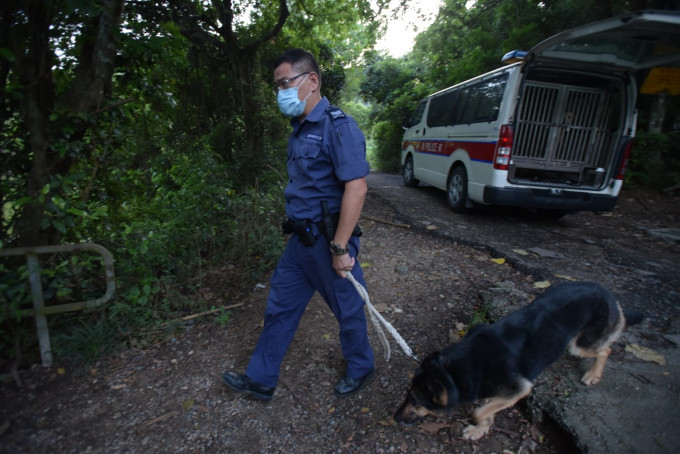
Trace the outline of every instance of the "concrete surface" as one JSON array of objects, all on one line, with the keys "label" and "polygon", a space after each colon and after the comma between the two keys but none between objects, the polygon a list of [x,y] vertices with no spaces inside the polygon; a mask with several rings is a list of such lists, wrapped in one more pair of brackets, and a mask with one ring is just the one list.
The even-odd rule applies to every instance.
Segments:
[{"label": "concrete surface", "polygon": [[680,351],[676,342],[666,348],[655,349],[667,360],[665,366],[635,358],[631,353],[625,352],[622,359],[613,358],[609,361],[601,383],[592,387],[587,387],[579,383],[581,373],[590,365],[586,360],[564,358],[556,363],[545,379],[547,384],[556,377],[563,382],[560,386],[569,388],[572,392],[561,394],[544,393],[539,385],[528,401],[529,410],[539,418],[548,418],[572,435],[575,443],[585,453],[680,453],[680,396],[678,392],[680,372]]}]

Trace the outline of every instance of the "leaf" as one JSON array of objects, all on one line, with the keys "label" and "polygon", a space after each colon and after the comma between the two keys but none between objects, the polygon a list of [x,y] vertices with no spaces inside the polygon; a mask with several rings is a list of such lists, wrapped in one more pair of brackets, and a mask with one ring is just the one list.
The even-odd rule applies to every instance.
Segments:
[{"label": "leaf", "polygon": [[450,426],[446,423],[428,422],[427,422],[422,424],[422,430],[427,433],[431,435],[435,435],[436,434],[441,430]]},{"label": "leaf", "polygon": [[14,54],[8,49],[3,47],[4,48],[0,48],[0,57],[1,57],[11,62],[14,62],[15,60]]},{"label": "leaf", "polygon": [[542,289],[550,287],[552,284],[551,285],[550,281],[538,281],[540,282],[535,282],[533,286],[535,288]]},{"label": "leaf", "polygon": [[367,262],[364,262],[359,265],[363,268],[370,267],[371,265],[371,264]]},{"label": "leaf", "polygon": [[66,233],[66,227],[64,223],[60,221],[54,220],[53,219],[52,224],[56,229],[62,233]]},{"label": "leaf", "polygon": [[555,274],[555,277],[571,281],[578,281],[579,279],[574,277],[565,275]]},{"label": "leaf", "polygon": [[499,264],[503,264],[507,261],[506,260],[505,258],[495,258],[493,259],[489,259],[493,262]]},{"label": "leaf", "polygon": [[65,369],[62,367],[61,367],[57,369],[57,374],[60,375],[64,375],[65,373]]},{"label": "leaf", "polygon": [[666,366],[667,364],[664,356],[652,349],[635,344],[628,344],[624,347],[626,351],[631,353],[638,358],[645,361],[652,362],[656,363],[662,366]]},{"label": "leaf", "polygon": [[185,400],[183,404],[183,408],[187,411],[191,409],[192,408],[194,404],[194,399],[192,398],[188,398],[190,399]]},{"label": "leaf", "polygon": [[511,251],[519,255],[526,256],[530,254],[526,251],[521,249],[514,249]]},{"label": "leaf", "polygon": [[361,413],[368,413],[370,411],[368,407],[365,407],[361,408]]}]

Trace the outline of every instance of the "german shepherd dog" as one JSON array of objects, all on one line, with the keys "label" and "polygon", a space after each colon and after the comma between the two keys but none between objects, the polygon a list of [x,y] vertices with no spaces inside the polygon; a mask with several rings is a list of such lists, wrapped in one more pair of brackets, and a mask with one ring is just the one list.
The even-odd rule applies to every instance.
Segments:
[{"label": "german shepherd dog", "polygon": [[405,400],[394,415],[394,421],[409,425],[429,414],[440,416],[457,404],[485,400],[484,404],[474,411],[473,420],[476,424],[467,426],[463,432],[463,437],[474,441],[488,433],[497,412],[510,407],[529,394],[538,375],[559,358],[568,347],[570,353],[583,358],[595,358],[594,364],[580,379],[586,386],[599,383],[610,351],[610,346],[620,335],[625,325],[625,318],[614,295],[598,284],[587,282],[570,282],[552,287],[528,305],[492,324],[474,326],[461,340],[427,356],[416,371]]}]

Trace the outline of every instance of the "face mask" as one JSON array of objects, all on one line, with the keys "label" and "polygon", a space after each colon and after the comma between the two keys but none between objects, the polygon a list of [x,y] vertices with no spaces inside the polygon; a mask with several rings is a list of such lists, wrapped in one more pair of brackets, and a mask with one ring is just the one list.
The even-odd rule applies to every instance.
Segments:
[{"label": "face mask", "polygon": [[298,86],[278,91],[277,100],[279,108],[284,115],[288,117],[299,117],[303,112],[306,105],[306,101],[311,94],[311,90],[304,100],[300,100],[298,94],[298,88],[308,79],[308,74],[303,81]]}]

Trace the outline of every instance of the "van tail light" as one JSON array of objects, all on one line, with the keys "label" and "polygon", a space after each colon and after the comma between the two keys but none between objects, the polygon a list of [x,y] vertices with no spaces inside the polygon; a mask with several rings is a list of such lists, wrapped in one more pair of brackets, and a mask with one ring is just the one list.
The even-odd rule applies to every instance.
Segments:
[{"label": "van tail light", "polygon": [[513,141],[513,131],[511,125],[501,125],[500,134],[496,147],[493,164],[495,169],[502,170],[507,170],[509,167]]},{"label": "van tail light", "polygon": [[624,178],[625,171],[629,161],[633,146],[634,139],[632,138],[628,140],[625,146],[621,163],[618,170],[616,180],[623,180]]}]

